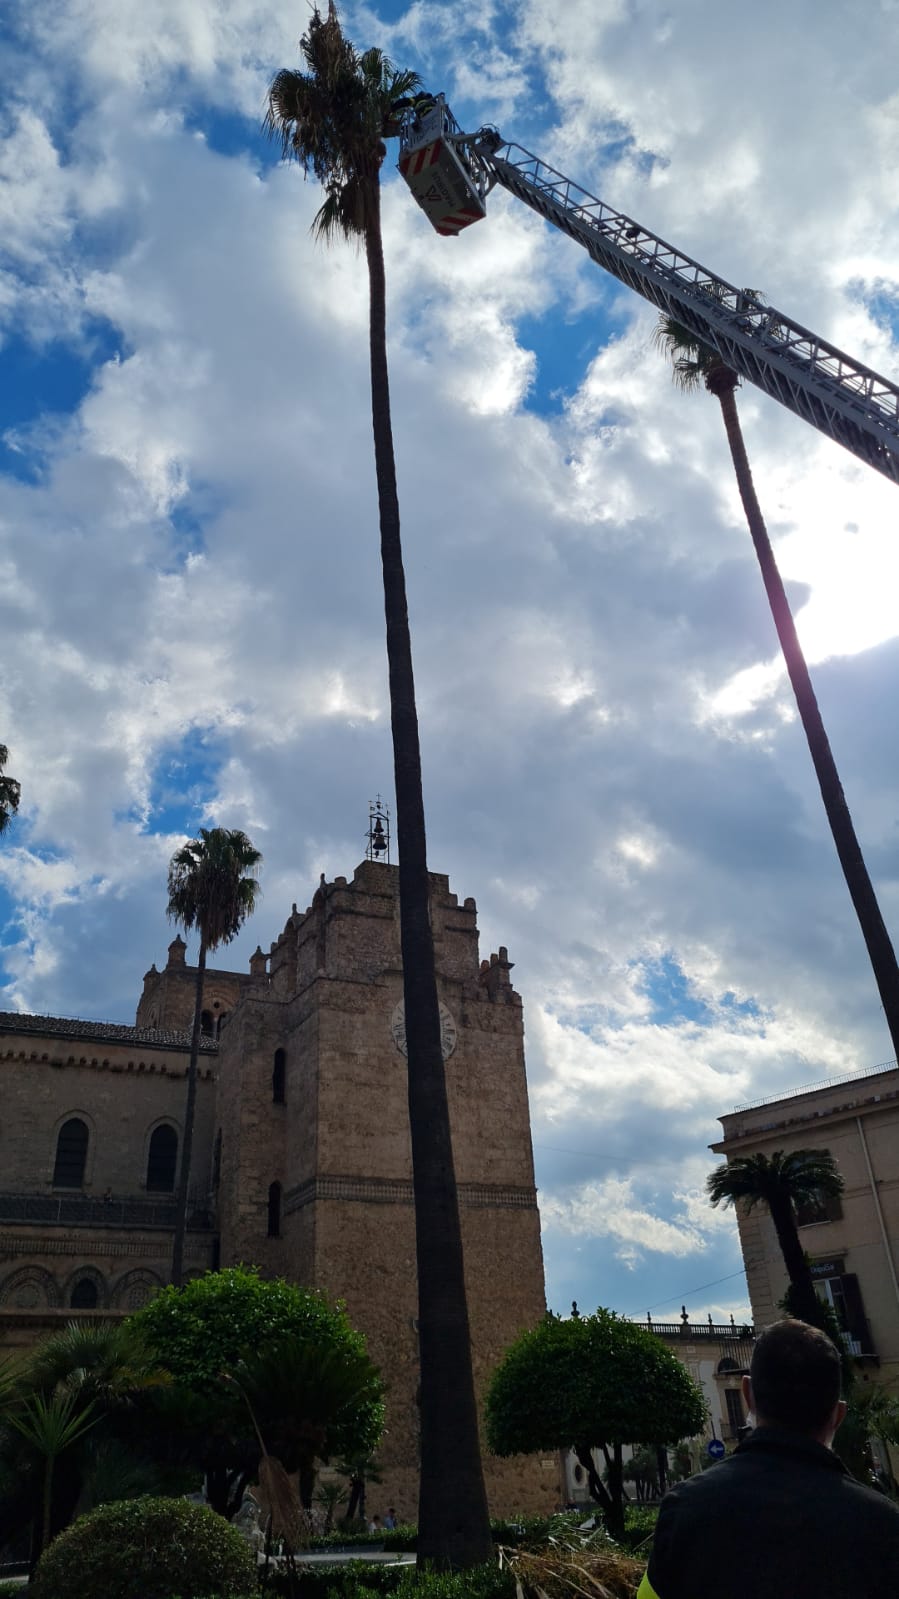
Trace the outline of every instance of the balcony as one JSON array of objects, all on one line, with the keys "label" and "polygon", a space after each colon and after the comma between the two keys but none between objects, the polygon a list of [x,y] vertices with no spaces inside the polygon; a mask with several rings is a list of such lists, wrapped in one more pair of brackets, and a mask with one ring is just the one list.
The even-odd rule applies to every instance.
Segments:
[{"label": "balcony", "polygon": [[[0,1192],[0,1224],[9,1225],[111,1228],[174,1231],[177,1203],[174,1197],[162,1196],[153,1199],[143,1195],[106,1198],[72,1194],[25,1194]],[[214,1217],[197,1191],[190,1191],[188,1205],[188,1226],[191,1231],[215,1231]]]}]

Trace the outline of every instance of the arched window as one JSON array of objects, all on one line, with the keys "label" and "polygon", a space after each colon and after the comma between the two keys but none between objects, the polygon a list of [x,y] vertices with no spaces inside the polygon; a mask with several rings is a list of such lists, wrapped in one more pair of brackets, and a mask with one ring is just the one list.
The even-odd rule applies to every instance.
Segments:
[{"label": "arched window", "polygon": [[215,1023],[212,1013],[208,1010],[203,1010],[201,1014],[201,1031],[203,1035],[214,1036],[215,1032]]},{"label": "arched window", "polygon": [[70,1307],[74,1309],[96,1309],[98,1304],[98,1291],[96,1283],[88,1278],[83,1278],[75,1284],[70,1297]]},{"label": "arched window", "polygon": [[268,1193],[268,1219],[267,1236],[272,1237],[280,1237],[281,1207],[281,1184],[276,1181],[270,1185]]},{"label": "arched window", "polygon": [[58,1137],[52,1186],[64,1188],[83,1188],[89,1137],[88,1126],[79,1118],[70,1118],[61,1128]]},{"label": "arched window", "polygon": [[272,1098],[274,1103],[284,1104],[286,1100],[286,1052],[280,1048],[275,1051],[272,1076]]},{"label": "arched window", "polygon": [[178,1139],[176,1131],[170,1125],[162,1124],[154,1129],[149,1142],[146,1183],[147,1191],[170,1193],[174,1191],[177,1161]]}]

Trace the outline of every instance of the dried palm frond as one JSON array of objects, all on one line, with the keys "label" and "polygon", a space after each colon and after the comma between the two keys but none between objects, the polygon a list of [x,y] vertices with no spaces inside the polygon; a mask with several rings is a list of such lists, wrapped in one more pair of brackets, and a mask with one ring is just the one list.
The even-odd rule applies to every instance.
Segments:
[{"label": "dried palm frond", "polygon": [[633,1599],[646,1564],[612,1547],[588,1550],[561,1547],[551,1552],[537,1553],[505,1548],[500,1551],[500,1563],[515,1576],[517,1599],[600,1599]]},{"label": "dried palm frond", "polygon": [[310,1531],[307,1515],[302,1506],[297,1488],[279,1459],[265,1452],[259,1463],[257,1492],[265,1520],[270,1520],[271,1535],[282,1539],[289,1550],[294,1551],[302,1547],[308,1542]]}]

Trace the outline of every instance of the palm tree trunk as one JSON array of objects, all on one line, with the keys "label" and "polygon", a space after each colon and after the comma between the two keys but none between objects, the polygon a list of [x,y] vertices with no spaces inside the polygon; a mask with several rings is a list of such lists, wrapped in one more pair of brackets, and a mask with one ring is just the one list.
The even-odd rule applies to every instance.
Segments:
[{"label": "palm tree trunk", "polygon": [[45,1464],[41,1545],[41,1553],[47,1548],[50,1542],[51,1534],[51,1523],[53,1488],[53,1479],[54,1457],[52,1453],[48,1453]]},{"label": "palm tree trunk", "polygon": [[206,941],[201,935],[196,982],[194,1015],[192,1028],[184,1127],[182,1143],[171,1275],[172,1284],[178,1287],[182,1285],[189,1185],[195,1115],[198,1067],[206,961]]},{"label": "palm tree trunk", "polygon": [[440,1030],[430,910],[420,752],[390,412],[386,335],[386,294],[377,176],[365,236],[370,288],[370,341],[372,412],[379,507],[395,778],[402,952],[419,1305],[421,1459],[418,1552],[422,1562],[462,1569],[491,1558],[492,1544],[480,1452],[463,1263],[463,1252]]},{"label": "palm tree trunk", "polygon": [[863,858],[785,592],[756,495],[739,420],[735,396],[736,376],[728,371],[729,385],[716,371],[708,385],[719,400],[743,506],[761,570],[774,622],[808,743],[835,846],[866,945],[890,1033],[894,1055],[899,1059],[899,971],[894,950]]},{"label": "palm tree trunk", "polygon": [[799,1238],[794,1209],[788,1196],[772,1195],[767,1201],[787,1273],[793,1292],[793,1303],[796,1315],[801,1319],[817,1325],[816,1313],[818,1302],[810,1269]]}]

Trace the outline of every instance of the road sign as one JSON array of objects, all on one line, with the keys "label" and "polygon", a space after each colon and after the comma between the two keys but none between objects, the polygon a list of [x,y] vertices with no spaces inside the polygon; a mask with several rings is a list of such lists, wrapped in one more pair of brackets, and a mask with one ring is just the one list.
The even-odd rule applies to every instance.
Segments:
[{"label": "road sign", "polygon": [[725,1443],[714,1437],[709,1443],[707,1447],[707,1453],[710,1458],[717,1461],[724,1457],[726,1453]]}]

